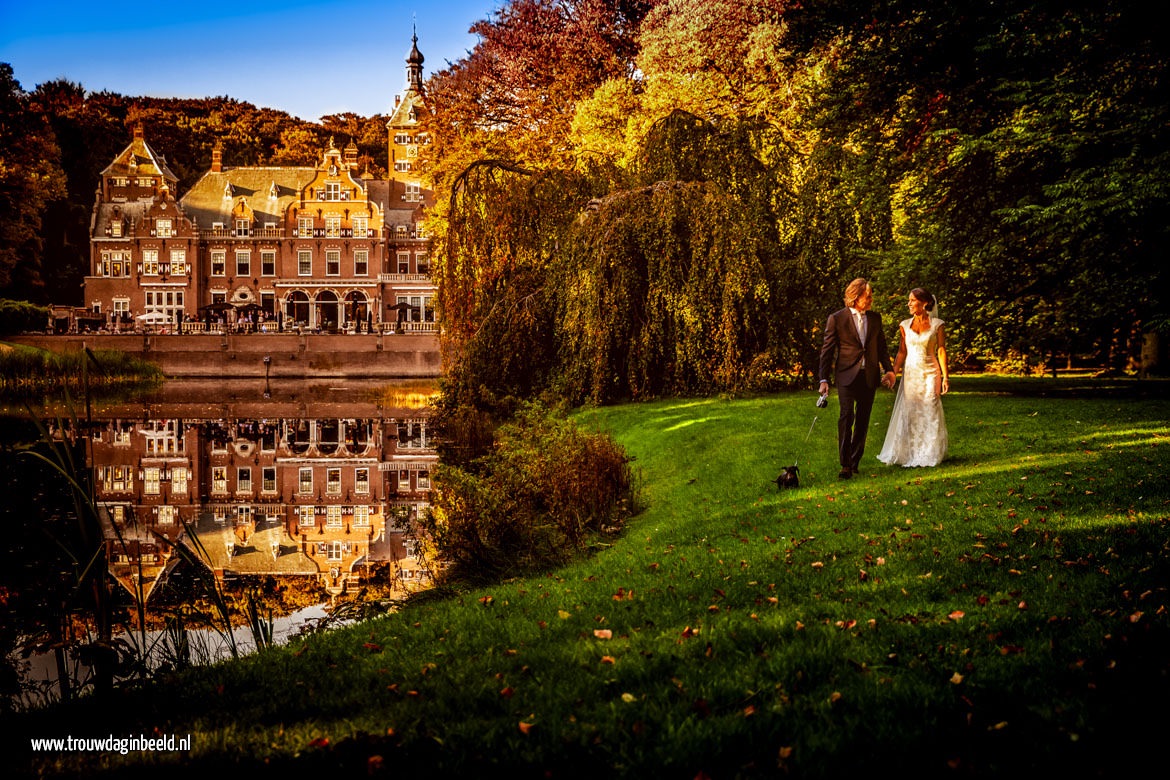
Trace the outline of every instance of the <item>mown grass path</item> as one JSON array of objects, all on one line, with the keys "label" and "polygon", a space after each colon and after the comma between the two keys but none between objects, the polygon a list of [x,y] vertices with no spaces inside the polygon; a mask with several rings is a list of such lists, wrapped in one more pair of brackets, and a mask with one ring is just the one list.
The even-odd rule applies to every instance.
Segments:
[{"label": "mown grass path", "polygon": [[[635,458],[644,509],[611,545],[560,571],[414,605],[398,614],[178,678],[107,704],[19,719],[16,734],[192,733],[195,747],[190,755],[145,754],[84,759],[87,772],[110,765],[119,775],[180,772],[305,770],[477,777],[504,772],[520,777],[838,777],[859,771],[927,777],[1110,776],[1140,765],[1170,725],[1165,703],[1170,687],[1170,562],[1170,396],[1164,383],[959,377],[944,402],[953,451],[935,470],[890,468],[875,461],[892,396],[880,396],[865,469],[849,482],[835,478],[835,405],[816,411],[812,393],[747,400],[672,400],[579,412],[581,422],[611,430]],[[773,481],[781,467],[796,460],[801,468],[801,488],[780,492]],[[58,756],[64,767],[77,769],[77,756]]]}]

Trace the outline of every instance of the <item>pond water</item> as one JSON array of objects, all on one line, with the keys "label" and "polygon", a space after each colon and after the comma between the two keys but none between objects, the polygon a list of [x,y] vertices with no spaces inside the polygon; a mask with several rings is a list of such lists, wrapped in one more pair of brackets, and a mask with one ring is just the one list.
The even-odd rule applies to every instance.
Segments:
[{"label": "pond water", "polygon": [[[428,504],[431,471],[438,461],[428,427],[426,404],[435,387],[418,379],[396,383],[342,380],[294,382],[188,380],[173,382],[140,397],[32,409],[0,415],[0,486],[10,498],[0,511],[11,542],[0,566],[0,613],[15,629],[0,632],[9,661],[21,638],[51,630],[77,599],[70,589],[79,577],[75,560],[90,560],[100,548],[115,583],[115,597],[132,606],[141,600],[156,615],[173,613],[178,605],[171,581],[272,584],[296,582],[299,589],[320,590],[321,604],[278,619],[281,637],[325,613],[326,606],[377,576],[405,592],[426,587],[430,577],[417,555],[413,524]],[[92,486],[93,528],[77,522],[69,485],[50,464],[55,461],[60,470]],[[215,637],[207,637],[200,651],[210,661],[222,656]],[[34,444],[46,458],[24,457],[18,452]],[[251,633],[244,627],[237,645],[250,647]],[[35,667],[32,679],[43,680],[44,667]]]}]

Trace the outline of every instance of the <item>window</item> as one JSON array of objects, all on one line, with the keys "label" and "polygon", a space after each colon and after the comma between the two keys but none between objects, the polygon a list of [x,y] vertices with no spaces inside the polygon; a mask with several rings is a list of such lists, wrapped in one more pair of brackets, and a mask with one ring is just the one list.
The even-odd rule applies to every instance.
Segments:
[{"label": "window", "polygon": [[222,250],[211,251],[210,258],[211,276],[217,276],[221,277],[226,276],[226,252]]},{"label": "window", "polygon": [[410,472],[407,470],[400,470],[398,474],[398,490],[408,492],[410,491]]},{"label": "window", "polygon": [[354,526],[361,526],[365,527],[370,525],[370,519],[369,506],[365,505],[358,505],[353,507],[353,522]]},{"label": "window", "polygon": [[264,467],[262,471],[262,485],[261,490],[265,493],[275,493],[277,489],[276,467]]},{"label": "window", "polygon": [[226,493],[228,489],[227,484],[227,466],[216,466],[212,468],[212,493]]},{"label": "window", "polygon": [[368,276],[368,250],[356,250],[354,254],[354,276]]},{"label": "window", "polygon": [[170,257],[170,273],[174,275],[186,275],[188,272],[185,256],[185,250],[179,249],[171,250]]},{"label": "window", "polygon": [[340,250],[326,250],[326,276],[340,276]]},{"label": "window", "polygon": [[152,276],[158,275],[159,271],[158,255],[158,251],[154,249],[145,249],[142,253],[142,274]]},{"label": "window", "polygon": [[298,250],[298,276],[312,276],[312,254],[311,250]]},{"label": "window", "polygon": [[327,468],[327,475],[326,493],[329,495],[341,495],[341,468]]},{"label": "window", "polygon": [[153,179],[148,177],[139,177],[136,182],[138,187],[149,188],[153,186]]},{"label": "window", "polygon": [[394,166],[395,172],[409,172],[412,168],[410,161],[406,160],[395,160]]},{"label": "window", "polygon": [[358,238],[363,238],[368,237],[368,217],[360,216],[355,216],[352,220],[353,237]]},{"label": "window", "polygon": [[405,274],[409,273],[409,260],[410,256],[409,252],[398,252],[397,254],[398,274]]},{"label": "window", "polygon": [[273,250],[263,250],[260,252],[261,264],[261,275],[266,276],[275,276],[276,272],[276,252]]},{"label": "window", "polygon": [[301,526],[311,526],[315,525],[315,508],[312,506],[297,506],[298,524]]},{"label": "window", "polygon": [[341,217],[338,215],[327,215],[325,218],[325,237],[330,238],[337,238],[341,237]]},{"label": "window", "polygon": [[156,508],[157,512],[157,523],[161,525],[173,525],[176,518],[176,507],[172,506],[164,505]]},{"label": "window", "polygon": [[160,469],[157,467],[146,467],[143,471],[143,490],[145,495],[159,495],[161,491],[160,488]]},{"label": "window", "polygon": [[423,251],[415,253],[416,263],[416,271],[420,274],[429,274],[429,264],[427,252]]},{"label": "window", "polygon": [[173,236],[172,220],[168,219],[157,219],[155,224],[156,230],[156,236],[160,238],[169,238]]},{"label": "window", "polygon": [[363,494],[369,493],[370,488],[369,475],[369,469],[364,467],[355,469],[355,484],[354,489],[356,493]]},{"label": "window", "polygon": [[344,544],[338,540],[327,544],[327,559],[331,561],[339,561],[343,560],[344,554]]},{"label": "window", "polygon": [[426,470],[420,470],[416,476],[418,490],[429,490],[430,486],[429,477],[429,472]]},{"label": "window", "polygon": [[185,467],[171,468],[170,474],[171,478],[171,492],[174,494],[186,494],[188,489],[187,470]]},{"label": "window", "polygon": [[331,201],[341,201],[341,188],[339,182],[326,182],[325,195],[324,200]]},{"label": "window", "polygon": [[237,276],[246,277],[251,275],[250,266],[250,251],[242,250],[236,251],[236,269],[235,273]]},{"label": "window", "polygon": [[113,312],[116,318],[124,318],[129,316],[129,298],[114,298],[112,302],[113,306]]},{"label": "window", "polygon": [[338,528],[343,525],[342,512],[342,507],[338,505],[332,505],[327,507],[326,512],[326,526],[333,528]]},{"label": "window", "polygon": [[250,467],[240,467],[237,471],[237,492],[241,492],[248,493],[252,492],[252,472]]},{"label": "window", "polygon": [[253,508],[249,505],[241,505],[237,507],[237,514],[236,519],[238,524],[248,523],[252,521],[253,517]]},{"label": "window", "polygon": [[418,202],[422,200],[420,184],[417,182],[408,182],[406,185],[406,192],[403,198],[409,202]]},{"label": "window", "polygon": [[122,237],[123,233],[123,223],[121,219],[117,218],[110,223],[110,236],[117,238]]},{"label": "window", "polygon": [[247,219],[236,219],[236,229],[235,233],[237,237],[248,237],[251,232],[251,221]]},{"label": "window", "polygon": [[301,494],[311,494],[313,491],[313,470],[311,467],[299,468],[298,483],[298,492]]},{"label": "window", "polygon": [[300,217],[298,220],[298,228],[297,235],[302,238],[313,237],[313,217]]}]

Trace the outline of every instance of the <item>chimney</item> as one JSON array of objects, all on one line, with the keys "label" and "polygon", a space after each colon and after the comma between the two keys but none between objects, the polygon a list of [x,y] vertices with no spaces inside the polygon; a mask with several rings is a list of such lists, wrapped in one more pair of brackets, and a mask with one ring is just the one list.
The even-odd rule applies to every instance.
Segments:
[{"label": "chimney", "polygon": [[222,172],[222,149],[221,145],[217,143],[212,152],[211,172],[216,173]]}]

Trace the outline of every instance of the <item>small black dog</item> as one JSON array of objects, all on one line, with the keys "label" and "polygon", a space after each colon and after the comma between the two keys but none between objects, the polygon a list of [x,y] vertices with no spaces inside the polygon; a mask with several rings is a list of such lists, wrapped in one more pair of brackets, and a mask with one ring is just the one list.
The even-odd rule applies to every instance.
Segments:
[{"label": "small black dog", "polygon": [[798,466],[794,465],[783,467],[783,471],[775,480],[779,488],[799,488]]}]

